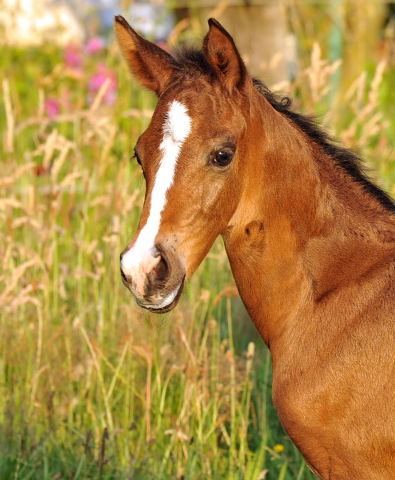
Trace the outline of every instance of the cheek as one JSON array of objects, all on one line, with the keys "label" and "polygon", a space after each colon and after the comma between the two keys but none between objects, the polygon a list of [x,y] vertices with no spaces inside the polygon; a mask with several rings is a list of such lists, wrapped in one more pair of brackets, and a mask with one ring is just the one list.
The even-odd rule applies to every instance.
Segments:
[{"label": "cheek", "polygon": [[[221,206],[221,199],[224,195],[224,182],[214,177],[210,182],[202,182],[200,190],[200,207],[203,214],[212,216],[214,211],[216,215],[222,211]],[[216,212],[218,208],[219,212]]]},{"label": "cheek", "polygon": [[181,233],[183,237],[180,249],[185,260],[187,279],[191,276],[205,257],[216,239],[226,228],[231,216],[230,204],[226,201],[227,192],[222,182],[218,182],[209,186],[203,184],[199,190],[198,201],[192,201],[187,215],[189,219],[188,226]]},{"label": "cheek", "polygon": [[233,182],[229,182],[229,179],[225,172],[214,172],[204,169],[205,170],[196,172],[187,179],[180,190],[185,193],[178,196],[178,209],[174,212],[176,216],[179,216],[182,225],[188,225],[192,230],[190,235],[201,235],[201,232],[207,233],[207,229],[216,230],[218,235],[219,231],[229,219],[231,215],[230,213],[233,207]]},{"label": "cheek", "polygon": [[201,193],[201,211],[212,220],[219,224],[224,228],[232,215],[236,205],[238,196],[237,189],[237,184],[231,171],[227,172],[216,172],[209,176],[211,176],[210,182],[204,183],[202,184]]},{"label": "cheek", "polygon": [[237,184],[230,172],[213,172],[206,169],[202,171],[195,170],[194,174],[184,175],[176,182],[169,194],[167,207],[164,212],[161,233],[161,237],[173,237],[176,241],[178,254],[182,257],[186,268],[187,277],[191,276],[206,255],[218,235],[225,230],[234,211],[238,198],[236,188]]},{"label": "cheek", "polygon": [[200,257],[199,249],[205,250],[211,246],[217,236],[225,230],[235,209],[237,201],[237,196],[234,183],[228,175],[215,172],[209,172],[200,182],[196,182],[196,186],[191,194],[189,201],[185,205],[185,211],[183,215],[185,219],[185,223],[188,227],[183,233],[184,238],[188,243],[201,246],[195,249]]}]

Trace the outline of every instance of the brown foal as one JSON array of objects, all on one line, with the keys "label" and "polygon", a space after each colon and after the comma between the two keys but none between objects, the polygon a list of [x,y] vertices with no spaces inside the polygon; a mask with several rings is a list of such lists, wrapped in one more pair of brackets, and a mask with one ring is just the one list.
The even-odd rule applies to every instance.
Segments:
[{"label": "brown foal", "polygon": [[361,170],[355,155],[333,143],[311,120],[292,111],[286,102],[277,100],[265,86],[250,77],[231,37],[217,21],[211,19],[202,50],[187,50],[171,55],[138,35],[121,16],[115,20],[118,42],[130,68],[142,85],[157,93],[158,103],[150,125],[137,142],[135,152],[146,178],[146,197],[137,233],[121,256],[122,279],[141,306],[156,312],[167,312],[176,305],[186,278],[191,277],[218,235],[222,235],[235,280],[242,299],[261,336],[270,349],[273,361],[273,400],[283,425],[315,473],[322,479],[340,480],[395,480],[394,370],[395,244],[395,207],[388,196],[368,180]]}]

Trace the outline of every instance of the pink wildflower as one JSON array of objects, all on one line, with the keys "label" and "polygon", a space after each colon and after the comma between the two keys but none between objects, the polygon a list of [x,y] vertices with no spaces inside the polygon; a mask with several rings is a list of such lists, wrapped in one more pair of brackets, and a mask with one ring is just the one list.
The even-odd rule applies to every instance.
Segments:
[{"label": "pink wildflower", "polygon": [[104,46],[104,42],[102,38],[100,37],[91,37],[93,38],[89,39],[86,45],[85,49],[87,54],[92,55],[96,54],[97,53],[101,50],[102,50]]},{"label": "pink wildflower", "polygon": [[81,49],[79,46],[75,45],[70,45],[65,48],[64,53],[64,61],[67,67],[71,69],[78,70],[80,70],[82,66],[82,62]]},{"label": "pink wildflower", "polygon": [[105,66],[102,62],[97,67],[96,72],[91,76],[89,80],[88,87],[90,93],[90,97],[92,100],[104,83],[109,79],[109,84],[103,98],[104,104],[111,105],[115,102],[116,96],[117,81],[116,74]]},{"label": "pink wildflower", "polygon": [[54,98],[47,98],[44,103],[44,110],[47,116],[51,119],[52,119],[58,115],[60,110],[60,105],[58,101]]}]

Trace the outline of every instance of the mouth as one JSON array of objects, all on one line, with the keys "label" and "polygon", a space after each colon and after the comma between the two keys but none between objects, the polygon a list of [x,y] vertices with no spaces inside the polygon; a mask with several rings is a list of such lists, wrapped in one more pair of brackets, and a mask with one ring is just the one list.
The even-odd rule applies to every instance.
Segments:
[{"label": "mouth", "polygon": [[182,293],[184,285],[185,279],[185,275],[184,275],[179,285],[158,304],[151,304],[143,303],[136,299],[136,302],[139,306],[148,310],[151,312],[160,314],[169,312],[171,310],[176,306]]}]

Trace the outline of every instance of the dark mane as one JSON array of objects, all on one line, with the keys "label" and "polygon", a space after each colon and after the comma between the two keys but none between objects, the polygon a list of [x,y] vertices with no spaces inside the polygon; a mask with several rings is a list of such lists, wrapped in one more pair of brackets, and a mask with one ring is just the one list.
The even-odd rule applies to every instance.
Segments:
[{"label": "dark mane", "polygon": [[173,57],[175,61],[174,68],[178,71],[182,73],[192,73],[192,74],[197,72],[206,75],[210,77],[215,78],[215,71],[207,60],[202,51],[194,48],[188,47],[183,47],[176,49],[173,53]]},{"label": "dark mane", "polygon": [[311,117],[297,113],[290,109],[292,102],[288,97],[278,97],[269,90],[267,86],[258,80],[254,79],[253,82],[256,89],[262,94],[275,110],[284,115],[288,118],[306,134],[308,135],[310,139],[321,147],[326,154],[330,156],[339,167],[343,168],[352,179],[361,185],[365,191],[372,195],[379,201],[382,206],[391,211],[395,212],[395,204],[388,194],[370,180],[365,170],[364,166],[360,157],[352,151],[337,144],[336,140],[320,128],[313,117]]},{"label": "dark mane", "polygon": [[[382,206],[391,212],[395,212],[395,204],[388,194],[370,180],[363,165],[361,158],[353,152],[339,145],[336,140],[320,128],[313,117],[294,112],[291,108],[292,101],[287,97],[278,97],[261,81],[254,79],[253,84],[257,91],[261,93],[274,109],[285,116],[290,120],[315,143],[320,146],[325,153],[333,159],[336,165],[340,167],[356,182],[361,185],[364,191],[375,197]],[[198,72],[214,78],[216,73],[206,59],[202,51],[196,49],[184,48],[175,52],[176,69],[181,72],[188,73]]]}]

